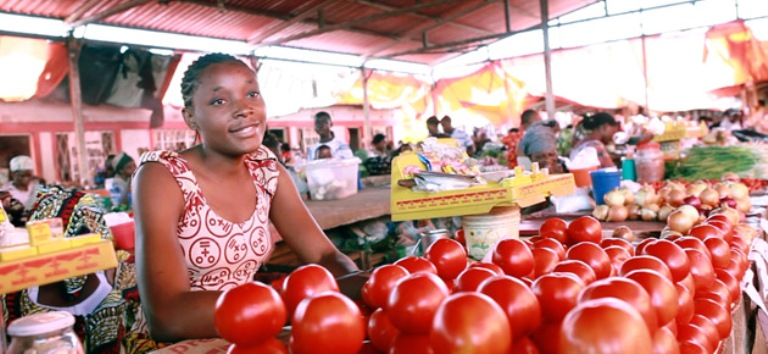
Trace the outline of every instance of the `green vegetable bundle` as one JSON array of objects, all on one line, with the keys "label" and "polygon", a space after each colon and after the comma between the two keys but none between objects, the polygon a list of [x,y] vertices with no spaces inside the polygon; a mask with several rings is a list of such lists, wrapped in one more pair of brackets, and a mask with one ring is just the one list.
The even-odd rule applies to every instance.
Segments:
[{"label": "green vegetable bundle", "polygon": [[753,175],[762,173],[761,168],[764,164],[764,148],[756,146],[744,145],[739,145],[735,146],[699,146],[691,148],[687,153],[686,157],[680,160],[678,165],[671,171],[669,171],[669,178],[679,178],[688,180],[711,179],[720,179],[726,172],[731,172],[735,173],[741,177],[753,177]]}]

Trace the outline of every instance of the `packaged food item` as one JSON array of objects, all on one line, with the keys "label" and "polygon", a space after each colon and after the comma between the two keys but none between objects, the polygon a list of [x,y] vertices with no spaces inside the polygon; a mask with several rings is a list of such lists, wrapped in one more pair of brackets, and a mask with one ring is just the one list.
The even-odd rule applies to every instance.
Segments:
[{"label": "packaged food item", "polygon": [[29,233],[29,241],[31,245],[36,246],[47,243],[63,239],[63,222],[61,218],[51,218],[47,219],[31,221],[27,222],[26,227]]},{"label": "packaged food item", "polygon": [[55,311],[26,316],[11,322],[8,327],[8,335],[12,338],[6,353],[11,354],[25,354],[29,353],[42,354],[84,354],[84,349],[82,344],[72,328],[75,322],[74,316],[67,312],[61,311]]},{"label": "packaged food item", "polygon": [[664,155],[658,143],[652,142],[639,145],[635,158],[637,181],[641,183],[646,183],[657,182],[663,180],[665,172],[664,159]]}]

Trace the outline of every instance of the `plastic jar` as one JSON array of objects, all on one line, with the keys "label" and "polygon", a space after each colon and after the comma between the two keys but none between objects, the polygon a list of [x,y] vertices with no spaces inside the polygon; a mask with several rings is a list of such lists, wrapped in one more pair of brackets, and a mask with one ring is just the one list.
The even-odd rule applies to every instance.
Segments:
[{"label": "plastic jar", "polygon": [[660,181],[664,179],[665,169],[665,165],[664,156],[659,144],[654,142],[650,142],[639,145],[635,156],[635,160],[637,180],[640,183],[647,183]]},{"label": "plastic jar", "polygon": [[12,337],[8,350],[8,354],[23,354],[27,353],[44,354],[83,354],[84,350],[82,344],[72,328],[76,320],[69,312],[55,311],[31,315],[20,318],[10,323],[8,327],[8,335]]}]

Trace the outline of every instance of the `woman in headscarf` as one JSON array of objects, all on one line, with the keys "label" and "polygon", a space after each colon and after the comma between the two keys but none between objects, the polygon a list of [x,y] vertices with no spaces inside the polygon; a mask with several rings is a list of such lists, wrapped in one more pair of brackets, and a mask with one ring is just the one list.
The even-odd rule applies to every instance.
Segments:
[{"label": "woman in headscarf", "polygon": [[113,185],[111,189],[113,207],[118,208],[121,206],[127,206],[129,210],[131,206],[130,194],[131,195],[131,179],[136,167],[135,160],[123,151],[112,160],[115,173]]}]

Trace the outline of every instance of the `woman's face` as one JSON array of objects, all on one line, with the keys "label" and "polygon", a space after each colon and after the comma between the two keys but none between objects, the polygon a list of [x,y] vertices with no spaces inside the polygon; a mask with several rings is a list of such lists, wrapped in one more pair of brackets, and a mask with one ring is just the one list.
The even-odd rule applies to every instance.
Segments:
[{"label": "woman's face", "polygon": [[33,176],[33,171],[31,170],[21,170],[13,172],[13,180],[14,184],[18,186],[23,188],[28,186]]},{"label": "woman's face", "polygon": [[600,129],[601,137],[600,135],[601,140],[604,144],[608,144],[612,142],[613,141],[613,137],[618,130],[618,125],[604,124],[598,129]]},{"label": "woman's face", "polygon": [[122,176],[127,178],[132,176],[136,169],[136,165],[134,161],[129,161],[131,162],[126,163],[119,172]]},{"label": "woman's face", "polygon": [[198,85],[192,96],[192,106],[184,109],[185,119],[190,126],[196,127],[203,139],[204,145],[209,148],[226,155],[238,156],[253,152],[259,148],[266,128],[266,114],[265,105],[257,81],[255,73],[244,64],[237,62],[225,62],[211,65],[200,73]]}]

